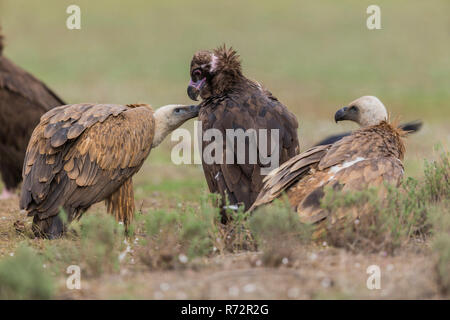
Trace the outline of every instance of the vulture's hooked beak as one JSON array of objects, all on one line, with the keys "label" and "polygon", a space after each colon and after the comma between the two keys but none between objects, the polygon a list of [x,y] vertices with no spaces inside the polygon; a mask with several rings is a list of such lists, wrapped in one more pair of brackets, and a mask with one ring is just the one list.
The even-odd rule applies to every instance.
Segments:
[{"label": "vulture's hooked beak", "polygon": [[188,112],[191,117],[197,117],[199,112],[200,106],[198,105],[190,105],[188,108]]},{"label": "vulture's hooked beak", "polygon": [[206,80],[206,78],[204,78],[193,83],[192,78],[190,81],[187,89],[187,93],[190,98],[195,101],[197,101],[200,93],[200,91],[204,85]]},{"label": "vulture's hooked beak", "polygon": [[347,115],[348,115],[347,110],[348,112],[348,107],[344,107],[340,109],[339,109],[335,114],[334,118],[336,123],[339,121],[348,120]]},{"label": "vulture's hooked beak", "polygon": [[199,110],[200,109],[199,105],[170,105],[168,106],[172,108],[173,115],[178,119],[182,120],[183,122],[198,116]]}]

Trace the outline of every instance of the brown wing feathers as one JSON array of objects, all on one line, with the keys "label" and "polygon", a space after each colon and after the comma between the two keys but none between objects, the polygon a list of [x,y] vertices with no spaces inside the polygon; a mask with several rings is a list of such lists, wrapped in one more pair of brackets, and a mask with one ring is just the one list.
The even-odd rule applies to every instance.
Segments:
[{"label": "brown wing feathers", "polygon": [[401,139],[402,133],[394,126],[384,122],[379,125],[359,130],[332,145],[314,147],[288,161],[272,172],[264,181],[264,186],[251,210],[255,209],[261,205],[267,204],[280,196],[282,192],[286,192],[291,206],[297,211],[302,222],[309,223],[318,222],[327,217],[321,207],[320,202],[324,195],[324,191],[327,186],[344,191],[349,190],[359,190],[368,186],[380,186],[385,182],[396,185],[400,182],[403,174],[403,167],[401,161],[403,159],[404,147]]},{"label": "brown wing feathers", "polygon": [[[148,106],[133,106],[80,104],[55,108],[43,116],[40,123],[34,131],[28,148],[23,171],[24,183],[22,189],[21,208],[26,209],[30,215],[37,215],[41,220],[57,215],[61,206],[69,215],[70,220],[78,216],[92,204],[106,199],[123,186],[123,188],[113,200],[128,205],[130,209],[123,209],[117,216],[127,220],[123,214],[131,215],[134,210],[133,199],[124,199],[125,196],[132,196],[131,176],[137,172],[150,151],[154,133],[154,124],[153,113]],[[109,203],[110,211],[121,206]]]},{"label": "brown wing feathers", "polygon": [[314,147],[298,155],[293,157],[284,163],[278,168],[272,171],[269,175],[264,178],[264,185],[261,190],[256,201],[250,209],[253,210],[257,207],[263,204],[268,203],[280,196],[283,191],[284,191],[310,171],[311,168],[315,168],[321,159],[331,146],[329,145]]}]

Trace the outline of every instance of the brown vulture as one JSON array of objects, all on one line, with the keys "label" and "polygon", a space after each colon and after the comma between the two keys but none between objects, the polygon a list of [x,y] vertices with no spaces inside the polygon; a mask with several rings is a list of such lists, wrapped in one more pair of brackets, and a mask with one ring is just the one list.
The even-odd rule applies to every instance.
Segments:
[{"label": "brown vulture", "polygon": [[53,109],[42,116],[40,122],[33,132],[26,153],[23,169],[23,182],[20,203],[20,207],[33,217],[33,230],[36,236],[43,236],[52,239],[61,236],[65,229],[64,223],[59,215],[61,207],[66,214],[69,222],[80,217],[92,204],[105,200],[108,212],[127,225],[133,217],[135,207],[133,194],[132,177],[141,167],[152,147],[158,146],[168,134],[186,121],[198,115],[198,106],[169,105],[159,108],[155,113],[150,106],[145,104],[127,105],[92,104],[87,103],[62,106]]},{"label": "brown vulture", "polygon": [[324,191],[326,187],[344,191],[351,190],[360,190],[366,187],[374,187],[381,186],[385,182],[395,185],[399,184],[403,175],[403,167],[402,162],[405,150],[402,138],[406,132],[387,122],[387,112],[380,100],[372,96],[363,96],[336,112],[334,121],[350,120],[358,123],[361,127],[350,135],[343,138],[333,144],[316,146],[294,157],[273,171],[265,178],[263,187],[257,199],[250,210],[271,202],[285,192],[291,206],[298,214],[303,223],[318,223],[327,218],[327,213],[321,206],[321,200],[324,196]]},{"label": "brown vulture", "polygon": [[34,127],[39,123],[39,118],[46,112],[56,106],[65,104],[59,97],[42,82],[10,61],[10,60],[3,56],[3,37],[0,33],[0,171],[5,187],[0,197],[0,199],[5,199],[11,197],[21,181],[22,177],[21,174],[26,148]]},{"label": "brown vulture", "polygon": [[[236,149],[230,151],[234,161],[226,161],[226,131],[241,129],[245,132],[250,129],[256,130],[263,129],[268,130],[267,144],[262,148],[268,151],[267,155],[278,153],[279,165],[299,153],[299,144],[297,134],[298,123],[296,117],[275,97],[258,83],[249,79],[243,75],[239,57],[234,49],[223,46],[211,51],[199,51],[193,56],[190,67],[191,80],[187,90],[190,98],[196,101],[199,95],[203,100],[200,104],[199,119],[202,124],[202,134],[211,129],[219,130],[222,134],[223,140],[206,141],[202,139],[202,153],[212,145],[223,146],[222,159],[213,163],[206,163],[203,158],[203,169],[210,191],[221,196],[220,205],[223,209],[226,202],[231,209],[243,204],[247,209],[253,204],[261,188],[264,175],[261,169],[269,166],[264,161],[260,161],[261,157],[260,144],[257,151],[257,161],[249,161],[250,157],[249,139],[245,139],[245,161],[239,161]],[[271,143],[271,129],[279,129],[278,141]],[[222,222],[227,220],[224,209],[222,211]]]}]

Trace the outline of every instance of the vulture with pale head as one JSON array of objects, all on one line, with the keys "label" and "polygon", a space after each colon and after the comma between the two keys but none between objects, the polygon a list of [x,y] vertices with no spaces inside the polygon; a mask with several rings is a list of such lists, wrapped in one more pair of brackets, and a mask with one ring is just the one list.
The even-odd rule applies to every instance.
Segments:
[{"label": "vulture with pale head", "polygon": [[31,136],[33,129],[39,122],[40,117],[46,112],[54,107],[66,104],[57,95],[42,82],[16,65],[10,60],[3,55],[3,37],[0,33],[0,171],[4,185],[0,199],[6,199],[12,196],[22,179],[22,171],[23,161],[28,142]]},{"label": "vulture with pale head", "polygon": [[[202,124],[202,134],[211,129],[215,129],[221,132],[223,139],[208,141],[202,140],[202,153],[213,145],[223,146],[222,158],[214,163],[206,163],[203,158],[203,169],[210,192],[221,195],[220,207],[224,208],[226,202],[232,209],[243,204],[247,209],[253,204],[261,188],[264,175],[261,169],[269,167],[267,163],[260,161],[266,154],[261,156],[261,148],[267,151],[268,156],[278,153],[279,165],[299,153],[299,144],[297,134],[298,123],[296,117],[275,97],[258,83],[247,78],[243,74],[239,57],[235,50],[223,46],[211,51],[199,51],[193,56],[190,67],[190,75],[191,79],[187,91],[190,98],[196,101],[199,95],[203,100],[200,104],[199,119]],[[256,157],[257,161],[249,161],[250,155],[249,139],[245,139],[245,161],[238,161],[237,142],[231,151],[233,159],[226,159],[226,130],[240,130],[246,132],[250,129],[257,131],[262,128],[267,130],[267,143],[263,146],[259,143]],[[278,140],[273,143],[271,135],[273,128],[278,130]],[[227,220],[224,209],[222,211],[223,222]]]},{"label": "vulture with pale head", "polygon": [[273,171],[265,178],[263,187],[257,199],[250,210],[268,204],[285,193],[291,206],[298,214],[303,223],[318,223],[327,218],[327,213],[321,206],[321,201],[325,194],[325,188],[329,187],[344,192],[350,190],[359,190],[369,187],[379,187],[385,183],[396,185],[400,183],[404,172],[402,162],[405,151],[405,147],[402,139],[406,132],[389,123],[387,111],[382,103],[378,98],[371,96],[364,96],[354,101],[347,106],[337,111],[335,115],[335,121],[351,120],[357,123],[362,127],[349,135],[332,144],[316,146],[294,157]]},{"label": "vulture with pale head", "polygon": [[198,106],[170,105],[164,106],[153,112],[151,107],[145,104],[125,105],[93,104],[75,104],[54,108],[42,116],[40,122],[33,132],[26,153],[23,169],[23,180],[20,207],[33,217],[33,230],[36,236],[41,236],[53,239],[61,236],[66,228],[59,214],[63,208],[69,222],[80,217],[92,204],[105,200],[108,212],[114,215],[116,219],[128,225],[133,216],[135,208],[132,181],[132,177],[141,167],[152,148],[158,146],[167,135],[186,121],[198,115]]}]

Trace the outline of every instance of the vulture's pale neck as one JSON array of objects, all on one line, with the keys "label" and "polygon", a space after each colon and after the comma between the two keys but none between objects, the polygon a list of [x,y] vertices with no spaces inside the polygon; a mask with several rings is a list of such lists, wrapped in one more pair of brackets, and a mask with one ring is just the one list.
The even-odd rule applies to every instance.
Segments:
[{"label": "vulture's pale neck", "polygon": [[154,114],[155,126],[154,136],[152,144],[152,148],[158,146],[173,129],[170,128],[169,123],[169,117],[165,111],[166,110],[162,110],[158,109]]},{"label": "vulture's pale neck", "polygon": [[[154,136],[152,144],[152,148],[158,146],[172,131],[176,129],[188,120],[198,115],[198,108],[197,111],[190,110],[192,106],[179,105],[168,105],[161,107],[154,112],[155,127],[154,132]],[[177,109],[183,109],[185,112],[176,113]]]}]

